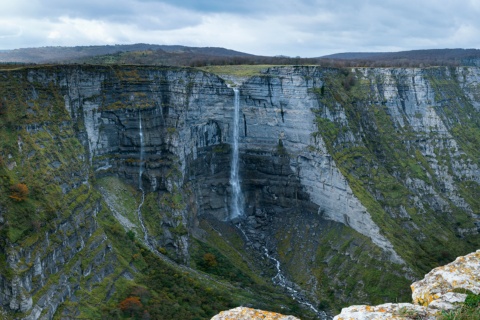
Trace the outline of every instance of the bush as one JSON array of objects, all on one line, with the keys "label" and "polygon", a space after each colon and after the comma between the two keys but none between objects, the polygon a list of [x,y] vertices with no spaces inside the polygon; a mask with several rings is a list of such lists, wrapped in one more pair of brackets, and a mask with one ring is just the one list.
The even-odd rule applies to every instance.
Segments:
[{"label": "bush", "polygon": [[0,101],[0,115],[3,115],[7,113],[7,107],[5,103],[6,102]]},{"label": "bush", "polygon": [[479,307],[480,301],[480,295],[472,294],[468,294],[465,301],[465,305],[469,307],[474,308]]},{"label": "bush", "polygon": [[142,312],[143,306],[139,297],[132,296],[127,298],[120,302],[119,307],[124,313],[128,315],[133,316],[140,313],[141,310]]},{"label": "bush", "polygon": [[214,254],[210,253],[206,253],[205,255],[204,253],[203,259],[204,265],[208,268],[212,268],[217,266],[218,264],[218,263]]},{"label": "bush", "polygon": [[21,183],[18,183],[10,187],[10,193],[9,197],[16,201],[25,201],[29,193],[29,189],[28,188],[25,184]]},{"label": "bush", "polygon": [[135,234],[132,230],[128,230],[126,233],[128,239],[130,239],[132,241],[136,240],[135,239]]}]

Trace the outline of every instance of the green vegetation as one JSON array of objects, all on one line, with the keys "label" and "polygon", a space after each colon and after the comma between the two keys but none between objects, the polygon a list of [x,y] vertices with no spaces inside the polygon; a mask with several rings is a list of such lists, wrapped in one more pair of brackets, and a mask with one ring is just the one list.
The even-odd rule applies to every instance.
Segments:
[{"label": "green vegetation", "polygon": [[[245,251],[242,237],[238,233],[234,226],[224,225],[225,230],[220,234],[215,228],[212,222],[207,219],[202,219],[200,222],[201,229],[207,232],[207,235],[204,243],[196,241],[194,243],[192,254],[197,257],[197,262],[202,252],[211,252],[212,252],[218,256],[222,255],[236,268],[238,269],[240,274],[245,274],[255,283],[262,285],[268,285],[267,281],[259,276],[261,270],[257,270],[254,266],[254,263],[251,256]],[[194,252],[198,249],[199,244],[203,246],[203,251],[201,249],[199,253]],[[223,272],[224,274],[228,274],[230,272]]]},{"label": "green vegetation", "polygon": [[[90,290],[86,290],[88,279],[82,279],[80,283],[81,288],[76,294],[80,302],[66,301],[56,316],[61,317],[62,312],[80,311],[80,318],[134,319],[148,316],[153,319],[208,319],[219,311],[247,304],[260,308],[292,313],[298,313],[298,308],[293,301],[276,292],[271,288],[252,288],[253,282],[243,274],[221,253],[205,244],[194,240],[194,259],[212,276],[207,277],[198,275],[183,268],[175,268],[155,256],[133,237],[123,231],[123,229],[107,210],[103,210],[97,217],[111,244],[115,259],[115,270],[100,283],[95,283]],[[204,259],[202,253],[214,250],[216,265],[208,258]],[[89,258],[85,257],[85,268],[90,262]],[[255,292],[263,292],[260,296]]]},{"label": "green vegetation", "polygon": [[96,180],[96,186],[103,196],[104,201],[108,202],[108,207],[113,211],[127,219],[132,225],[131,231],[139,237],[143,237],[143,232],[140,226],[140,222],[138,220],[137,210],[140,202],[139,201],[140,196],[139,191],[131,185],[127,184],[117,177],[107,176]]},{"label": "green vegetation", "polygon": [[273,66],[271,65],[213,65],[209,66],[199,67],[198,69],[211,73],[215,74],[221,77],[223,75],[241,77],[250,77],[260,75],[262,75],[262,71]]},{"label": "green vegetation", "polygon": [[[71,214],[79,203],[87,200],[91,195],[89,190],[72,188],[72,184],[78,183],[87,169],[82,157],[85,151],[76,138],[70,118],[65,108],[63,97],[52,82],[41,83],[35,82],[29,84],[26,80],[27,70],[2,73],[3,80],[0,92],[2,106],[0,116],[0,155],[2,159],[0,167],[0,207],[5,207],[5,218],[10,223],[2,228],[0,238],[2,245],[7,238],[10,242],[18,243],[25,239],[29,243],[34,243],[38,238],[39,230],[53,228],[55,219],[62,212]],[[73,179],[65,175],[72,169],[80,175]]]},{"label": "green vegetation", "polygon": [[242,286],[252,286],[254,283],[251,278],[238,267],[234,265],[231,261],[218,250],[197,240],[192,243],[191,250],[192,254],[191,256],[192,260],[195,264],[196,269],[218,276],[232,283],[242,284]]},{"label": "green vegetation", "polygon": [[[353,303],[364,304],[378,304],[390,301],[406,302],[411,300],[410,281],[403,277],[402,267],[386,260],[383,252],[366,237],[346,226],[333,222],[327,222],[321,228],[319,233],[314,235],[309,230],[308,226],[314,224],[314,221],[298,224],[303,218],[292,213],[285,224],[294,227],[286,233],[277,233],[277,248],[285,270],[295,281],[311,291],[320,301],[319,308],[330,310],[334,313],[338,313],[340,309]],[[305,256],[311,256],[315,259],[306,259]],[[305,241],[305,239],[314,239],[314,241]],[[297,232],[293,230],[302,230]]]},{"label": "green vegetation", "polygon": [[447,312],[448,311],[443,311],[440,317],[441,320],[480,320],[480,295],[473,294],[471,291],[467,295],[465,302],[461,306],[461,307],[455,310]]},{"label": "green vegetation", "polygon": [[[416,133],[407,125],[401,127],[394,123],[388,109],[381,98],[373,95],[370,78],[359,72],[347,70],[331,70],[325,72],[323,87],[314,90],[321,107],[316,111],[318,131],[314,136],[320,135],[325,142],[328,150],[356,196],[367,209],[386,236],[394,245],[397,252],[413,267],[416,274],[422,275],[436,266],[449,262],[457,256],[473,251],[479,244],[480,239],[471,237],[467,243],[455,231],[459,225],[463,228],[474,228],[473,222],[467,213],[450,202],[448,204],[452,214],[447,214],[428,206],[430,194],[416,194],[408,188],[407,180],[414,179],[432,187],[437,193],[442,194],[441,184],[426,158],[422,155],[418,140],[423,138],[420,133]],[[470,141],[477,135],[476,131],[480,126],[473,122],[478,120],[471,107],[466,107],[472,120],[466,121],[467,116],[457,119],[463,126],[453,126],[452,131],[462,128],[462,134],[454,134],[471,142],[462,144],[472,159],[478,159],[478,147],[475,152],[469,145],[478,145],[477,141]],[[465,181],[457,184],[461,193],[477,213],[480,208],[473,195],[478,186],[474,181]],[[375,288],[370,288],[367,281],[364,289],[375,300]],[[387,292],[401,284],[395,281],[387,280],[393,284],[386,288]],[[450,108],[448,119],[455,118],[457,113]],[[442,161],[448,164],[455,160],[447,155]],[[441,92],[450,91],[439,84],[435,89]],[[380,86],[383,80],[376,77],[376,84]],[[398,75],[399,86],[403,85],[402,78]],[[341,113],[345,114],[346,120],[342,120]],[[363,275],[364,279],[369,279],[368,275]],[[419,200],[423,203],[420,207]]]},{"label": "green vegetation", "polygon": [[[460,145],[463,151],[468,155],[470,159],[479,163],[480,153],[480,126],[479,111],[473,106],[468,97],[465,96],[465,92],[459,81],[456,68],[432,68],[427,70],[427,77],[434,90],[436,103],[434,108],[442,118],[443,122],[447,125],[451,134]],[[468,70],[458,71],[465,73],[469,71]]]}]

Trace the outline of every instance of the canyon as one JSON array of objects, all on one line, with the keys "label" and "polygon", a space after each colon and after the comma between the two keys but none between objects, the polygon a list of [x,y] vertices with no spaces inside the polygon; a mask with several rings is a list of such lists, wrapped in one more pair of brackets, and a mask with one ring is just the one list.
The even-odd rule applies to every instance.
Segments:
[{"label": "canyon", "polygon": [[[1,230],[0,299],[4,318],[47,319],[78,316],[96,318],[121,312],[120,301],[131,296],[140,296],[138,287],[153,293],[153,285],[144,279],[160,269],[170,270],[179,283],[188,283],[202,294],[229,299],[226,305],[244,304],[261,309],[270,308],[305,319],[328,318],[342,307],[351,304],[376,304],[397,299],[410,300],[410,283],[437,266],[480,247],[480,162],[480,67],[382,68],[324,68],[316,66],[274,66],[248,77],[209,73],[190,68],[131,66],[60,65],[30,67],[0,71],[1,165],[0,226]],[[30,188],[27,200],[18,201],[9,196],[14,185],[21,183]],[[206,319],[219,311],[219,306],[194,311]],[[145,312],[154,313],[147,306],[154,298],[144,299]],[[156,291],[168,294],[168,286]]]}]

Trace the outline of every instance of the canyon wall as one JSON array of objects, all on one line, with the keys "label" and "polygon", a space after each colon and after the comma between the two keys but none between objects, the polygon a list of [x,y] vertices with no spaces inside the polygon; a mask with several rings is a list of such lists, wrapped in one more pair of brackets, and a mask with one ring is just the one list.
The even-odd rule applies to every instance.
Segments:
[{"label": "canyon wall", "polygon": [[[480,69],[472,67],[415,69],[383,68],[330,69],[317,67],[273,67],[240,83],[240,175],[245,206],[243,218],[230,221],[230,174],[234,91],[218,76],[187,68],[122,66],[116,67],[82,66],[58,66],[2,71],[0,118],[4,140],[1,151],[2,196],[0,203],[3,254],[0,302],[7,313],[17,312],[32,319],[51,318],[64,301],[79,300],[74,293],[112,278],[133,279],[136,269],[122,263],[118,237],[129,231],[139,239],[145,239],[154,250],[181,265],[196,268],[195,251],[197,240],[214,247],[228,259],[237,251],[255,268],[264,270],[260,276],[268,280],[275,274],[264,250],[279,261],[290,286],[321,309],[334,309],[343,303],[362,302],[376,303],[409,293],[408,282],[441,263],[472,250],[479,244],[479,184],[480,100],[479,91]],[[12,185],[23,183],[30,187],[29,199],[19,202],[9,197]],[[216,231],[221,237],[223,245],[211,242]],[[235,246],[230,236],[236,235],[243,245]],[[123,230],[111,227],[115,220]]]}]

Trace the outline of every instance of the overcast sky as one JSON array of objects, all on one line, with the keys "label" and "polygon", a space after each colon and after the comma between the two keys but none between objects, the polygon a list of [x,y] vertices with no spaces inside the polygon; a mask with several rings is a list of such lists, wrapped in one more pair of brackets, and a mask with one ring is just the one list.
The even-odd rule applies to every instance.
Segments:
[{"label": "overcast sky", "polygon": [[31,47],[146,43],[155,44],[176,44],[201,47],[210,46],[223,47],[253,54],[313,57],[339,52],[376,51],[393,51],[434,48],[480,48],[480,0],[235,0],[7,0],[0,0],[0,49],[9,49]]}]

